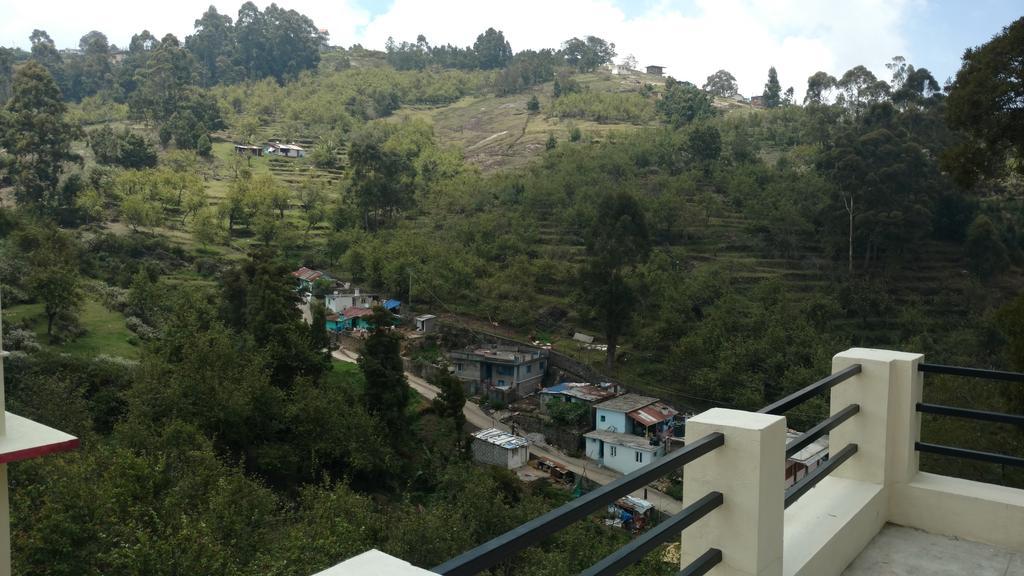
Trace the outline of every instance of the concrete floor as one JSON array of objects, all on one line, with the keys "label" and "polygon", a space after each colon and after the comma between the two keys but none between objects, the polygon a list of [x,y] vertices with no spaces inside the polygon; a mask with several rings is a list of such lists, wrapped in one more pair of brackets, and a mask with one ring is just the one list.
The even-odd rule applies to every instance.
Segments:
[{"label": "concrete floor", "polygon": [[1012,551],[951,537],[930,534],[919,530],[887,524],[867,547],[843,573],[844,576],[1024,576],[1024,551]]}]

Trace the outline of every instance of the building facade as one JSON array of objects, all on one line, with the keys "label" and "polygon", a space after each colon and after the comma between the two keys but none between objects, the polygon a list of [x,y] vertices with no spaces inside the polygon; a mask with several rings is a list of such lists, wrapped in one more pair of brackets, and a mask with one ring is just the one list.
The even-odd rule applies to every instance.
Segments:
[{"label": "building facade", "polygon": [[659,441],[655,445],[645,438],[633,435],[601,430],[594,430],[584,435],[586,442],[585,448],[587,457],[598,462],[603,466],[624,474],[633,472],[655,461],[665,455],[665,444]]},{"label": "building facade", "polygon": [[450,364],[454,369],[454,375],[462,381],[467,394],[474,395],[484,395],[493,400],[510,402],[533,393],[539,390],[547,367],[548,350],[525,346],[493,345],[488,347],[472,347],[459,351],[453,351],[448,354]]}]

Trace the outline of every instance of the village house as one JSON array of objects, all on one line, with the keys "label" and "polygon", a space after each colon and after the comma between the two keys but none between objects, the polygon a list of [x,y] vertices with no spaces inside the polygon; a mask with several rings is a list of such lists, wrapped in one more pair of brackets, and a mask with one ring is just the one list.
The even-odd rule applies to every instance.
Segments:
[{"label": "village house", "polygon": [[672,421],[678,412],[655,398],[629,393],[596,405],[595,429],[647,437],[664,437],[672,432]]},{"label": "village house", "polygon": [[493,345],[488,347],[472,347],[459,351],[453,351],[448,354],[450,364],[454,369],[454,375],[462,381],[467,393],[471,395],[487,395],[490,399],[510,402],[533,393],[539,389],[546,369],[548,354],[547,350],[525,346]]},{"label": "village house", "polygon": [[259,146],[255,146],[235,144],[234,146],[234,150],[236,154],[246,156],[251,156],[262,157],[264,152],[263,148]]},{"label": "village house", "polygon": [[526,465],[529,459],[528,439],[510,433],[492,428],[473,432],[472,452],[475,460],[481,463],[498,466],[508,469],[515,469]]},{"label": "village house", "polygon": [[650,65],[646,67],[646,73],[650,75],[662,76],[664,72],[665,66]]},{"label": "village house", "polygon": [[298,278],[298,291],[310,292],[316,280],[326,277],[324,273],[316,270],[305,267],[300,267],[299,269],[291,273],[293,277]]},{"label": "village house", "polygon": [[421,333],[431,333],[435,331],[437,326],[436,321],[436,316],[429,314],[426,314],[415,317],[415,331]]},{"label": "village house", "polygon": [[364,329],[368,330],[374,328],[371,319],[373,312],[372,308],[353,307],[349,307],[338,313],[328,313],[326,325],[327,329],[332,331],[339,332],[347,330]]},{"label": "village house", "polygon": [[336,291],[325,296],[325,306],[332,312],[339,314],[348,308],[372,308],[378,300],[377,294],[369,293],[364,293],[358,288],[352,288],[352,292],[340,292]]},{"label": "village house", "polygon": [[293,144],[281,144],[278,142],[273,142],[268,144],[265,150],[267,155],[283,156],[293,158],[301,158],[305,156],[305,150],[303,147]]},{"label": "village house", "polygon": [[624,474],[629,474],[651,463],[665,455],[665,444],[653,438],[649,440],[640,436],[598,429],[585,434],[586,443],[585,448],[587,457],[598,462],[603,466]]},{"label": "village house", "polygon": [[749,102],[752,107],[757,108],[764,108],[764,102],[763,95],[755,95],[750,97]]}]

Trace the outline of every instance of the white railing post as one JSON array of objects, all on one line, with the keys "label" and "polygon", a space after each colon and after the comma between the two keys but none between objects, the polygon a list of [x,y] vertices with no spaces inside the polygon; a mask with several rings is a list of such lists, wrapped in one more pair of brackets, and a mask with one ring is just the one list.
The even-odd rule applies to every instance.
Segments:
[{"label": "white railing post", "polygon": [[723,505],[683,531],[681,551],[682,567],[687,565],[710,548],[722,550],[722,561],[707,574],[715,576],[780,576],[782,572],[783,536],[784,455],[786,436],[785,418],[779,416],[716,408],[688,419],[686,425],[687,444],[715,431],[725,435],[725,444],[684,467],[684,505],[688,505],[715,490],[723,494]]},{"label": "white railing post", "polygon": [[924,357],[920,354],[861,348],[852,348],[833,357],[833,373],[854,364],[861,364],[861,372],[834,387],[830,395],[830,412],[834,414],[851,404],[859,404],[860,412],[830,433],[830,453],[835,453],[849,443],[858,444],[858,452],[831,474],[836,477],[869,482],[888,487],[909,482],[917,475],[919,459],[913,445],[920,435],[920,415],[916,410],[916,405],[921,399],[923,378],[917,367]]}]

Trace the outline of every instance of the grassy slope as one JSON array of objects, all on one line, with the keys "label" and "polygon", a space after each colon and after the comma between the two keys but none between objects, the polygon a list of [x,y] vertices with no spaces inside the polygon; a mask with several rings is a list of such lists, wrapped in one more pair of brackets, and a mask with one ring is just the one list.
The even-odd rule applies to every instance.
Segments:
[{"label": "grassy slope", "polygon": [[[86,334],[71,342],[53,348],[76,356],[93,357],[102,354],[133,359],[139,358],[140,349],[128,341],[134,336],[125,325],[125,318],[121,313],[109,311],[96,301],[85,300],[79,318],[80,323],[87,330]],[[3,309],[4,324],[12,325],[27,319],[31,328],[37,335],[38,342],[45,347],[52,347],[47,343],[46,330],[46,321],[42,304],[25,304]]]}]

